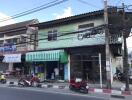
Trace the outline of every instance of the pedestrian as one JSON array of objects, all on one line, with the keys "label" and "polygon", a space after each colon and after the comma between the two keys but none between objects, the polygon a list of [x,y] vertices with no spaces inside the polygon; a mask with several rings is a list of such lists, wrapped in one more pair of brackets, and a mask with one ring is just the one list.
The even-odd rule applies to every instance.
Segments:
[{"label": "pedestrian", "polygon": [[59,69],[57,68],[54,69],[55,76],[55,80],[57,80],[59,76]]}]

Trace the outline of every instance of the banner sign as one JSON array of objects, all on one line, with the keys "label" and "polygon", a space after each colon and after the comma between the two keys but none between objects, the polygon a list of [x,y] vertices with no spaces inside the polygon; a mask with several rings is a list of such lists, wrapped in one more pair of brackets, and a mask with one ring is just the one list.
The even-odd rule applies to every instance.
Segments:
[{"label": "banner sign", "polygon": [[4,57],[3,62],[8,63],[17,63],[21,62],[21,54],[5,54]]},{"label": "banner sign", "polygon": [[0,46],[0,52],[5,52],[16,51],[16,45],[12,43],[5,43],[7,44],[2,44],[4,45]]}]

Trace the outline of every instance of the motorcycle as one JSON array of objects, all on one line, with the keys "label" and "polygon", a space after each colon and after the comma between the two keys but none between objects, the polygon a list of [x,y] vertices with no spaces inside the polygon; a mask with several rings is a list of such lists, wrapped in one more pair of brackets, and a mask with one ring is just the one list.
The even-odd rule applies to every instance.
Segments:
[{"label": "motorcycle", "polygon": [[0,77],[0,83],[5,84],[7,82],[6,78],[4,74],[1,74]]},{"label": "motorcycle", "polygon": [[125,79],[124,74],[120,72],[116,73],[115,73],[113,77],[114,77],[114,80],[118,80],[123,82]]},{"label": "motorcycle", "polygon": [[[124,73],[118,72],[119,73],[115,73],[113,77],[114,77],[114,80],[117,80],[121,82],[125,82],[126,78]],[[129,83],[132,84],[132,75],[130,75],[128,76],[129,80]]]},{"label": "motorcycle", "polygon": [[18,82],[18,86],[27,87],[40,87],[40,79],[38,77],[34,76],[30,78],[26,77],[27,78],[21,78]]},{"label": "motorcycle", "polygon": [[77,79],[71,79],[70,82],[69,89],[71,90],[78,91],[82,93],[88,93],[89,86],[88,86],[87,82],[79,78],[75,78]]}]

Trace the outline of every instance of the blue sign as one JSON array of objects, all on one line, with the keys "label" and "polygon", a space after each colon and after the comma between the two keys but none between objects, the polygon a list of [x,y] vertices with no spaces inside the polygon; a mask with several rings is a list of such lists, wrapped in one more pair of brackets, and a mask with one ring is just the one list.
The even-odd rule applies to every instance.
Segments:
[{"label": "blue sign", "polygon": [[5,43],[7,44],[2,44],[4,45],[0,47],[0,52],[5,52],[16,51],[16,45],[12,43]]}]

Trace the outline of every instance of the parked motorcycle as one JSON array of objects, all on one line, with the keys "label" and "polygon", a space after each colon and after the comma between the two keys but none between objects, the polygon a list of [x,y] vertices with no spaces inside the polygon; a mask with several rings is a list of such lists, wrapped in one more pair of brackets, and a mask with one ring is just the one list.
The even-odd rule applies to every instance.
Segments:
[{"label": "parked motorcycle", "polygon": [[71,79],[70,82],[69,89],[71,90],[78,91],[82,93],[88,93],[89,86],[88,86],[87,82],[79,78],[75,78],[77,79]]},{"label": "parked motorcycle", "polygon": [[119,72],[114,74],[114,79],[117,80],[122,81],[122,83],[125,79],[124,75],[122,74],[124,73]]},{"label": "parked motorcycle", "polygon": [[4,74],[1,74],[0,77],[0,83],[5,84],[7,82],[6,78]]},{"label": "parked motorcycle", "polygon": [[[124,73],[118,72],[119,73],[115,73],[114,78],[114,79],[122,82],[126,82],[125,81],[126,78]],[[127,76],[129,77],[129,83],[132,84],[132,75]]]},{"label": "parked motorcycle", "polygon": [[21,78],[18,82],[18,86],[27,87],[40,87],[40,79],[38,77],[34,76],[30,78],[29,77],[23,78]]}]

